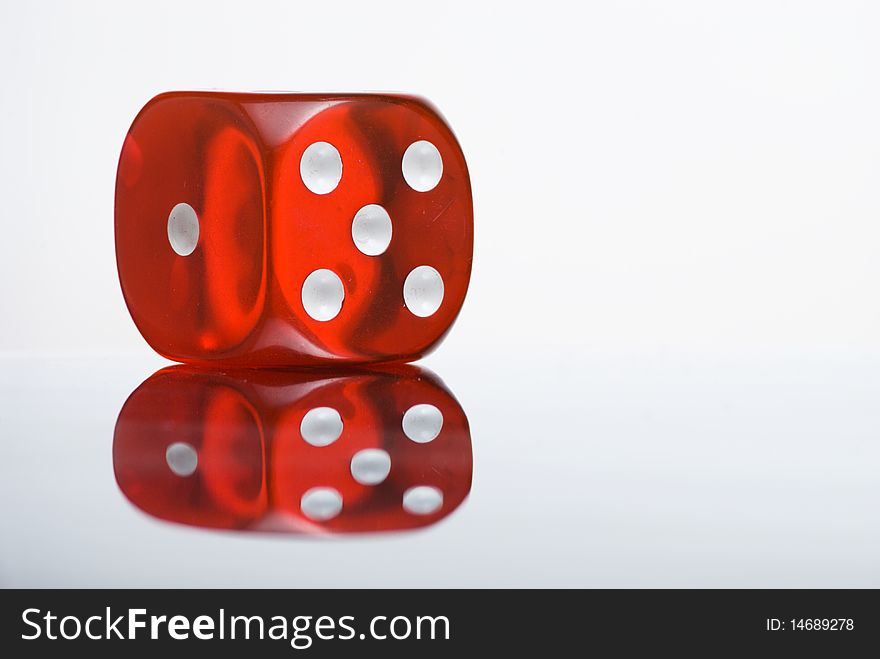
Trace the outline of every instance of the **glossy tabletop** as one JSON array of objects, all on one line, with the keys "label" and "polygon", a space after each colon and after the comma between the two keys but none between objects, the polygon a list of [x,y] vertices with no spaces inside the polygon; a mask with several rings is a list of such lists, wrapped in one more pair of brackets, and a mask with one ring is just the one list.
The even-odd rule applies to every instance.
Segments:
[{"label": "glossy tabletop", "polygon": [[[296,374],[265,376],[272,386],[213,372],[190,374],[186,388],[156,382],[153,372],[167,365],[155,358],[132,356],[5,357],[0,370],[2,441],[0,445],[0,583],[5,586],[257,586],[308,587],[391,586],[880,586],[878,500],[880,357],[862,354],[822,353],[729,354],[634,352],[565,354],[561,349],[525,366],[496,357],[435,359],[428,383],[403,378],[395,387],[425,386],[436,405],[448,409],[446,429],[460,428],[441,452],[423,453],[399,431],[393,407],[401,389],[364,386],[363,375],[341,374],[342,384],[319,395],[365,401],[360,422],[330,447],[335,455],[295,442],[304,410],[312,405]],[[357,448],[385,445],[393,466],[381,495],[351,480],[348,463]],[[346,502],[336,522],[316,523],[300,511],[304,490],[330,480]],[[403,491],[436,471],[432,484],[446,492],[446,507],[414,523],[403,507]],[[169,400],[120,414],[127,399],[137,389]],[[133,444],[120,444],[120,418],[134,413],[135,427],[148,432]],[[199,451],[197,467],[167,449],[178,440]],[[248,454],[248,415],[257,415],[262,429]],[[251,497],[264,484],[264,499]]]}]

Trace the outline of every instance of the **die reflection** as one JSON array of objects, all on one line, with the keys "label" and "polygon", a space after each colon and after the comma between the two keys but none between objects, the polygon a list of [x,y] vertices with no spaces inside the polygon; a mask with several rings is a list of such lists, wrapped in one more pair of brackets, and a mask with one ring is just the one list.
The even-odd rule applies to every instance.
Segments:
[{"label": "die reflection", "polygon": [[189,366],[174,366],[158,371],[133,392],[118,415],[113,444],[114,471],[119,488],[136,507],[159,519],[205,528],[304,534],[331,534],[401,530],[432,525],[454,511],[469,494],[472,476],[472,450],[467,418],[457,401],[436,376],[424,369],[408,366],[329,372],[279,371],[207,371]]}]

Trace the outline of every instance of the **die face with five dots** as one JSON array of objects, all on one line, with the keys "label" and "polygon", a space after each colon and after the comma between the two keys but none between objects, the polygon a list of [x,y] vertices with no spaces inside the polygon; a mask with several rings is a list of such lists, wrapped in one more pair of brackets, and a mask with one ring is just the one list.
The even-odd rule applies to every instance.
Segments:
[{"label": "die face with five dots", "polygon": [[118,271],[126,303],[139,330],[157,353],[180,362],[249,366],[312,366],[418,360],[443,338],[461,309],[470,279],[473,248],[473,204],[466,162],[456,139],[439,113],[420,98],[393,95],[172,92],[153,98],[134,120],[121,152],[116,185],[115,226]]},{"label": "die face with five dots", "polygon": [[424,369],[401,364],[366,369],[230,369],[219,372],[187,365],[164,368],[147,379],[131,395],[118,415],[113,442],[113,466],[119,490],[139,509],[158,519],[204,528],[314,535],[396,531],[427,527],[448,517],[469,495],[474,467],[468,418],[454,396],[435,375]]}]

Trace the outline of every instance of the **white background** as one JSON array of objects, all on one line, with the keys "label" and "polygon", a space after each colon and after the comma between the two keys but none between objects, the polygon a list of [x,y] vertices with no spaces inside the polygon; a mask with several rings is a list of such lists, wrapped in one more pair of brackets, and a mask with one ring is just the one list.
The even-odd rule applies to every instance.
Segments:
[{"label": "white background", "polygon": [[[0,585],[211,585],[880,586],[880,408],[880,5],[868,2],[504,2],[160,2],[1,3],[0,8],[0,215],[1,352],[0,393]],[[220,535],[161,524],[136,512],[115,487],[110,456],[114,419],[127,394],[162,363],[139,336],[125,309],[115,272],[113,201],[117,157],[129,124],[144,102],[161,90],[207,89],[316,91],[390,90],[424,94],[440,108],[459,137],[470,167],[475,199],[476,245],[472,287],[457,325],[428,363],[448,382],[470,418],[474,444],[474,486],[469,501],[434,530],[417,535],[333,543]]]},{"label": "white background", "polygon": [[59,351],[74,349],[149,352],[125,311],[116,277],[112,226],[115,167],[124,135],[137,110],[157,92],[176,89],[396,90],[423,94],[437,104],[459,136],[471,169],[476,209],[476,257],[472,290],[450,345],[529,352],[536,343],[706,347],[718,350],[843,346],[875,350],[880,334],[880,260],[876,257],[880,234],[880,8],[869,2],[412,3],[408,2],[172,2],[3,3],[0,10],[2,234],[0,268],[3,301],[2,350]]}]

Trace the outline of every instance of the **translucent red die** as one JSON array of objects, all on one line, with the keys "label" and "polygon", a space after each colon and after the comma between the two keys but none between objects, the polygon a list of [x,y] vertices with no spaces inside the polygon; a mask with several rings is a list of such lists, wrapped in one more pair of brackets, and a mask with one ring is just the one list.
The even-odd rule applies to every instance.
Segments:
[{"label": "translucent red die", "polygon": [[432,525],[458,508],[470,491],[473,466],[470,432],[466,416],[455,398],[431,372],[410,366],[401,365],[375,370],[339,372],[253,370],[210,373],[187,365],[159,370],[130,395],[117,420],[113,444],[113,461],[117,484],[128,499],[145,512],[160,519],[199,527],[260,532],[316,534],[403,530]]},{"label": "translucent red die", "polygon": [[174,92],[153,98],[134,120],[121,152],[116,185],[115,226],[118,271],[124,296],[137,327],[156,352],[176,361],[247,366],[316,365],[415,360],[430,351],[444,336],[460,311],[469,282],[473,249],[473,204],[466,162],[455,137],[441,116],[423,99],[397,95]]}]

